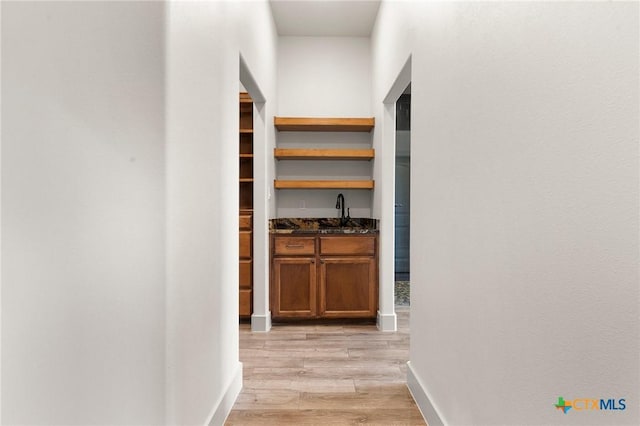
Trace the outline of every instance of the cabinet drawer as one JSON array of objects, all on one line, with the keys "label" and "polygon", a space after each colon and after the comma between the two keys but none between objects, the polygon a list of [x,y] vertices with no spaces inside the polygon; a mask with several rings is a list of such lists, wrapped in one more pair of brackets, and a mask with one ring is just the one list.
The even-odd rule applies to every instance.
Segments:
[{"label": "cabinet drawer", "polygon": [[274,237],[274,255],[313,255],[315,252],[315,237]]},{"label": "cabinet drawer", "polygon": [[242,258],[251,258],[251,249],[252,231],[239,231],[239,256]]},{"label": "cabinet drawer", "polygon": [[320,255],[371,255],[375,254],[375,237],[362,237],[347,236],[343,237],[320,237]]},{"label": "cabinet drawer", "polygon": [[240,260],[239,265],[239,287],[242,289],[251,289],[252,285],[252,260]]},{"label": "cabinet drawer", "polygon": [[243,289],[239,291],[239,312],[240,316],[246,317],[251,315],[252,311],[251,307],[252,303],[252,290],[245,290]]},{"label": "cabinet drawer", "polygon": [[240,229],[249,230],[252,228],[252,216],[250,215],[244,215],[242,213],[239,217],[239,227]]}]

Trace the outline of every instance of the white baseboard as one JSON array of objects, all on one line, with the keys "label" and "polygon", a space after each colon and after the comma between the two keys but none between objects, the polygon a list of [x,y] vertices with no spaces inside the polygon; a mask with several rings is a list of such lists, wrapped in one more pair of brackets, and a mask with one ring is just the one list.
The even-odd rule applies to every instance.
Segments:
[{"label": "white baseboard", "polygon": [[444,426],[445,424],[442,419],[442,417],[434,405],[424,385],[417,375],[412,367],[410,360],[407,364],[408,368],[407,373],[407,385],[411,394],[422,414],[425,420],[429,426]]},{"label": "white baseboard", "polygon": [[262,315],[252,314],[251,319],[251,332],[269,332],[272,326],[271,317],[271,313],[267,311],[267,315]]},{"label": "white baseboard", "polygon": [[378,310],[377,317],[377,327],[380,331],[387,332],[393,332],[397,331],[397,316],[395,313],[391,314],[383,314]]},{"label": "white baseboard", "polygon": [[242,363],[238,363],[235,374],[232,377],[226,388],[225,392],[215,405],[208,419],[209,419],[205,424],[209,426],[222,426],[225,422],[242,388],[243,380],[243,368]]}]

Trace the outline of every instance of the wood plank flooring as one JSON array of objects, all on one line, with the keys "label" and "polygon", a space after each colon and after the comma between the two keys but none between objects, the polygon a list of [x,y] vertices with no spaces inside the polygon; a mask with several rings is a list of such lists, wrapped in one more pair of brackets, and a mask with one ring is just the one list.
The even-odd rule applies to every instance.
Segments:
[{"label": "wood plank flooring", "polygon": [[240,359],[244,365],[244,386],[225,425],[386,425],[426,425],[406,386],[406,364],[409,346],[409,307],[399,307],[398,312],[398,333],[381,333],[372,325],[275,325],[270,333],[252,333],[248,324],[240,324]]}]

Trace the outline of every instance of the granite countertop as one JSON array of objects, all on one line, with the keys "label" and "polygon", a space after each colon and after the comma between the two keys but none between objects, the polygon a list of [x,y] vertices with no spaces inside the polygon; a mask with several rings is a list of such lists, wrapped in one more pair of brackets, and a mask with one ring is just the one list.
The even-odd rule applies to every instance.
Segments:
[{"label": "granite countertop", "polygon": [[269,220],[269,232],[286,234],[299,233],[342,234],[376,234],[379,232],[378,227],[378,220],[369,218],[351,218],[344,226],[340,226],[340,218],[278,218]]}]

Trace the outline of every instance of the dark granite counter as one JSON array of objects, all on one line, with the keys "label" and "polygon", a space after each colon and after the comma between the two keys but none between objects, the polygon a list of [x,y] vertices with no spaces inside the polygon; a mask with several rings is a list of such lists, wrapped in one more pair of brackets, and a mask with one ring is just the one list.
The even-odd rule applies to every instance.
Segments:
[{"label": "dark granite counter", "polygon": [[269,220],[269,231],[272,233],[281,233],[285,234],[300,233],[342,234],[376,234],[379,232],[378,227],[378,220],[369,218],[350,218],[348,222],[343,226],[340,225],[340,218],[278,218]]}]

